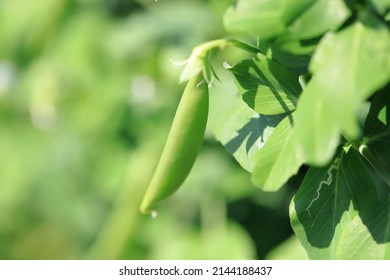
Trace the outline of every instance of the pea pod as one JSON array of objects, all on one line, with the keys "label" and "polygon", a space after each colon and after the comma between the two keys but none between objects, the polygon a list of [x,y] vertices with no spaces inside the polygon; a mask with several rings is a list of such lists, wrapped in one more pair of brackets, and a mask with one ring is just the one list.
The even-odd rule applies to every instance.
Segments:
[{"label": "pea pod", "polygon": [[194,163],[202,143],[207,122],[209,101],[208,90],[207,83],[203,82],[203,75],[200,73],[190,79],[185,89],[176,112],[166,143],[156,169],[142,201],[140,209],[141,213],[151,213],[154,205],[170,195],[177,190],[184,181],[189,173]]}]

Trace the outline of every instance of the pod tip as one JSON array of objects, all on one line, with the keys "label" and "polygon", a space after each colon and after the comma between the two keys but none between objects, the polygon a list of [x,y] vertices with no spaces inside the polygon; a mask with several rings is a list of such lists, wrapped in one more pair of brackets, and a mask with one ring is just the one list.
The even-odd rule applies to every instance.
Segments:
[{"label": "pod tip", "polygon": [[150,215],[152,219],[153,219],[157,218],[157,214],[158,214],[156,210],[149,209],[149,208],[145,206],[147,204],[142,204],[140,208],[140,212],[145,215]]}]

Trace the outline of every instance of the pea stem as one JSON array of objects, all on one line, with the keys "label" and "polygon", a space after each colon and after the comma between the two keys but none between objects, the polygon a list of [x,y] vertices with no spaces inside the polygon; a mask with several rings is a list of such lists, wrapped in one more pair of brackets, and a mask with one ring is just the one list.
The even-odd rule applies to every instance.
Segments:
[{"label": "pea stem", "polygon": [[[205,74],[210,71],[205,71],[205,68],[209,67],[211,69],[211,72],[214,72],[208,61],[208,57],[212,49],[218,48],[223,50],[225,47],[232,46],[239,48],[252,53],[257,53],[261,51],[255,47],[243,42],[237,40],[229,39],[217,39],[207,42],[203,43],[194,48],[190,57],[183,63],[186,65],[181,74],[180,78],[180,82],[184,82],[189,80],[198,74],[203,71]],[[211,76],[205,75],[205,80],[209,83],[211,80]],[[212,74],[215,75],[215,73]]]}]

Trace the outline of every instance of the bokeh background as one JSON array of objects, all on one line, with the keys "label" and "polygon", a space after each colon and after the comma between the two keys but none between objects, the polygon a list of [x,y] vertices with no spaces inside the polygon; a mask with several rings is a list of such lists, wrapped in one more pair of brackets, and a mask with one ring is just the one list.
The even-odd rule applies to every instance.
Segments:
[{"label": "bokeh background", "polygon": [[154,219],[140,214],[138,208],[167,136],[174,113],[184,86],[178,82],[181,69],[170,62],[184,60],[189,56],[193,47],[205,41],[225,36],[221,18],[230,1],[210,0],[42,0],[0,0],[0,259],[273,259],[306,258],[292,234],[288,216],[288,206],[295,188],[287,186],[277,193],[263,193],[251,184],[249,176],[213,137],[209,129],[201,152],[192,172],[181,189],[159,206],[158,218]]}]

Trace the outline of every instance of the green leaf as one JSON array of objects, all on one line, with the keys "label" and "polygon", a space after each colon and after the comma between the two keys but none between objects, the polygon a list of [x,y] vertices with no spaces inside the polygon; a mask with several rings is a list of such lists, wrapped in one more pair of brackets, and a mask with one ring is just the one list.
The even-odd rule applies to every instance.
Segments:
[{"label": "green leaf", "polygon": [[275,61],[287,68],[294,73],[298,75],[306,74],[308,71],[308,67],[310,59],[310,55],[298,55],[287,52],[261,41],[259,43],[259,47],[260,51],[270,59]]},{"label": "green leaf", "polygon": [[[373,94],[373,92],[386,84],[390,79],[390,56],[388,55],[390,51],[390,33],[386,26],[370,18],[367,18],[360,22],[339,33],[327,36],[320,44],[314,56],[311,64],[311,68],[319,82],[324,88],[323,92],[326,96],[337,107],[333,108],[336,113],[345,110],[351,113],[351,116],[344,114],[339,115],[352,118],[356,110],[360,104],[360,100],[364,100]],[[346,125],[344,129],[347,135],[354,136],[355,128]]]},{"label": "green leaf", "polygon": [[390,186],[390,122],[389,124],[390,116],[390,98],[387,92],[384,91],[377,94],[373,100],[370,111],[365,122],[364,133],[364,140],[359,149],[361,153],[389,186]]},{"label": "green leaf", "polygon": [[241,99],[238,99],[225,113],[220,115],[218,119],[213,126],[214,133],[218,141],[220,141],[225,147],[227,151],[233,155],[243,168],[249,171],[252,171],[253,165],[253,157],[256,151],[262,148],[265,142],[274,129],[284,116],[285,115],[276,115],[272,116],[260,115],[252,110],[243,103]]},{"label": "green leaf", "polygon": [[250,33],[252,35],[259,36],[263,39],[269,38],[279,34],[285,32],[285,26],[281,18],[279,7],[279,1],[267,1],[245,0],[241,0],[227,10],[224,16],[224,26],[229,31]]},{"label": "green leaf", "polygon": [[389,94],[390,87],[388,87],[383,90],[377,93],[372,100],[370,110],[367,116],[364,127],[364,136],[366,139],[366,141],[380,137],[382,134],[386,134],[390,126],[390,98]]},{"label": "green leaf", "polygon": [[295,105],[301,91],[301,87],[298,80],[298,76],[286,68],[275,61],[269,59],[262,54],[258,54],[258,56],[250,60],[244,60],[230,69],[233,73],[236,80],[236,84],[246,103],[257,112],[266,115],[279,114],[291,111],[295,109]]},{"label": "green leaf", "polygon": [[307,39],[319,36],[323,34],[328,31],[333,31],[340,27],[351,14],[350,10],[348,8],[345,4],[343,0],[318,0],[308,9],[299,17],[293,22],[289,29],[297,38],[302,39]]},{"label": "green leaf", "polygon": [[385,21],[389,22],[390,20],[390,11],[388,12],[387,13],[384,18],[385,20]]},{"label": "green leaf", "polygon": [[267,39],[283,33],[286,31],[286,27],[298,16],[314,2],[314,0],[275,0],[271,1],[265,0],[239,0],[236,4],[232,5],[226,12],[224,16],[224,22],[225,28],[229,31],[242,32],[249,33],[261,39]]},{"label": "green leaf", "polygon": [[338,120],[330,106],[326,106],[325,96],[321,93],[322,88],[319,84],[316,79],[312,79],[303,92],[300,98],[296,114],[296,124],[294,132],[298,146],[297,148],[307,161],[320,165],[324,164],[330,160],[339,142],[339,134],[340,130],[337,125]]},{"label": "green leaf", "polygon": [[371,3],[380,14],[384,15],[389,8],[390,10],[390,0],[369,0]]},{"label": "green leaf", "polygon": [[275,38],[270,40],[269,41],[270,44],[277,47],[282,50],[291,53],[295,55],[312,55],[314,52],[318,44],[319,40],[320,39],[316,38],[308,40],[299,40],[293,33],[289,32],[282,34]]},{"label": "green leaf", "polygon": [[300,243],[296,235],[292,235],[280,244],[273,248],[267,255],[265,259],[272,260],[308,260],[308,258],[306,252]]},{"label": "green leaf", "polygon": [[[282,15],[283,21],[287,24],[285,25],[289,25],[299,16],[307,9],[317,1],[318,0],[280,0],[280,10],[282,10]],[[262,1],[266,1],[268,0],[264,0]]]},{"label": "green leaf", "polygon": [[356,138],[360,131],[358,123],[357,112],[363,101],[388,82],[390,77],[390,34],[386,27],[370,19],[365,19],[364,22],[357,22],[341,32],[327,35],[320,43],[311,63],[310,67],[314,74],[313,78],[303,92],[297,107],[296,126],[297,137],[301,151],[308,162],[317,165],[322,165],[329,161],[333,154],[339,138],[339,133],[343,133],[348,138]]},{"label": "green leaf", "polygon": [[390,240],[390,198],[378,201],[374,178],[369,173],[369,166],[356,150],[352,149],[342,150],[333,162],[324,168],[310,168],[299,190],[295,196],[290,206],[290,215],[292,227],[306,250],[311,259],[376,259],[389,258]]},{"label": "green leaf", "polygon": [[242,100],[239,94],[230,91],[235,88],[234,83],[229,81],[226,77],[222,77],[223,83],[219,84],[215,87],[211,88],[210,99],[210,114],[209,123],[216,139],[223,144],[227,151],[232,154],[242,167],[251,173],[253,166],[253,157],[256,152],[263,147],[264,143],[277,125],[285,116],[286,114],[269,116],[261,115],[257,113],[247,106]]},{"label": "green leaf", "polygon": [[252,181],[258,186],[265,191],[277,191],[285,184],[290,177],[296,174],[303,163],[303,159],[298,152],[293,137],[293,115],[290,114],[283,119],[274,130],[263,147],[263,148],[256,152],[254,159],[254,164],[252,177]]}]

